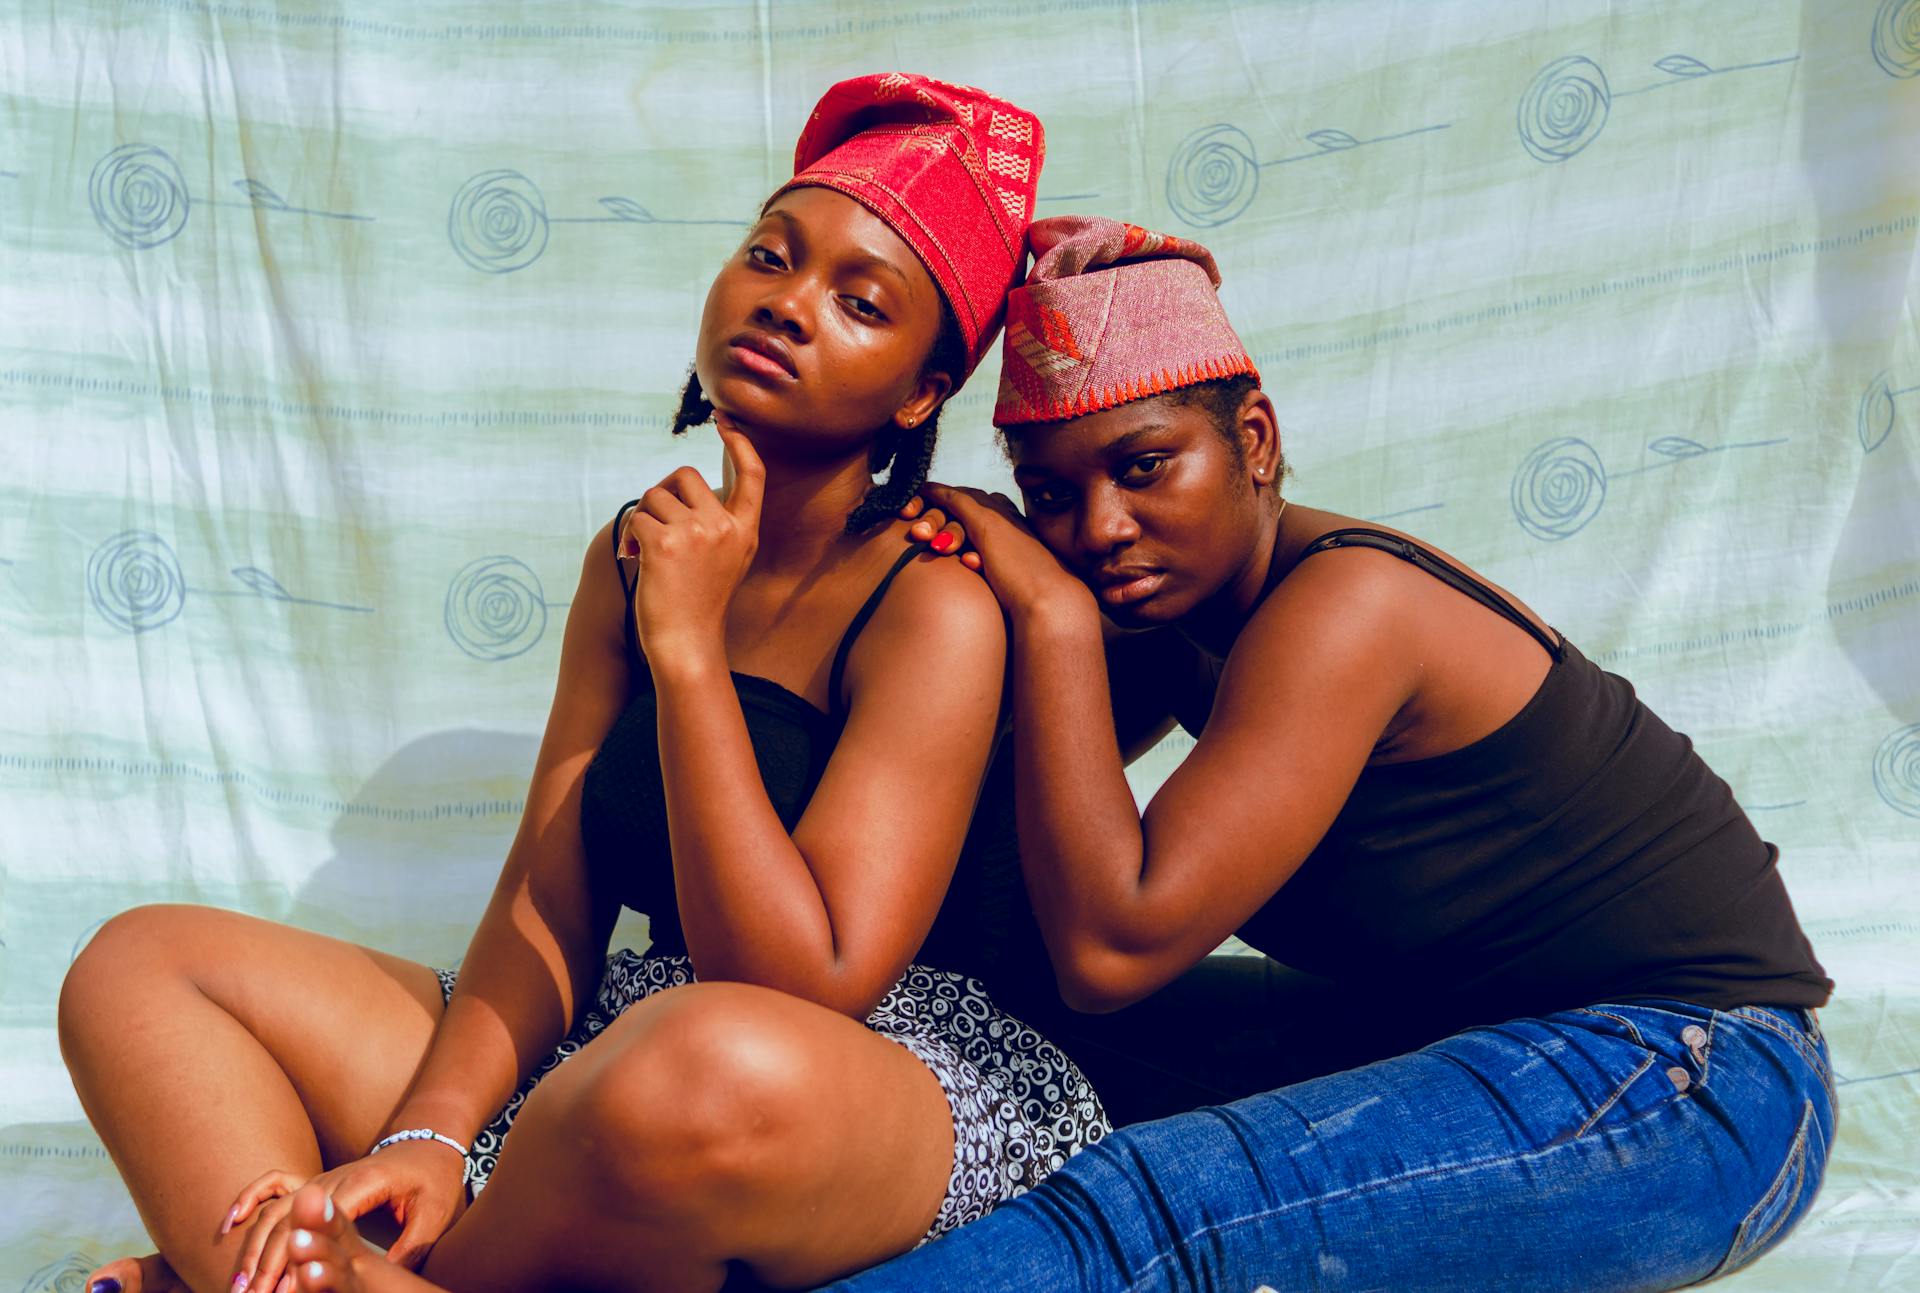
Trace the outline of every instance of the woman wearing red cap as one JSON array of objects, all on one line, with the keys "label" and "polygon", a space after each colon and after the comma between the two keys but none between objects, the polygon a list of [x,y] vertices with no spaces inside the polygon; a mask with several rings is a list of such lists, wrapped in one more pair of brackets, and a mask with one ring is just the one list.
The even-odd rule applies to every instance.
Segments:
[{"label": "woman wearing red cap", "polygon": [[[999,729],[1005,641],[998,605],[970,573],[907,546],[893,512],[924,478],[939,408],[993,340],[1020,269],[1044,138],[1032,115],[977,91],[899,74],[842,82],[821,101],[799,142],[795,170],[711,285],[678,429],[714,417],[728,453],[724,494],[683,468],[628,506],[589,543],[562,650],[558,687],[517,839],[459,976],[236,914],[189,908],[144,908],[109,922],[75,964],[61,996],[61,1039],[77,1087],[162,1251],[95,1272],[93,1291],[422,1285],[408,1264],[461,1293],[558,1287],[715,1290],[737,1268],[772,1286],[805,1286],[903,1251],[1031,1186],[1106,1129],[1099,1102],[1071,1062],[982,991],[981,912],[1019,879],[995,822],[967,834]],[[894,749],[902,714],[941,732],[941,774],[929,778]],[[351,1220],[382,1206],[403,1226],[389,1261],[360,1247]],[[622,903],[650,915],[650,954],[606,951]]]},{"label": "woman wearing red cap", "polygon": [[[998,408],[1025,508],[971,491],[928,489],[963,525],[1012,626],[1019,837],[1028,886],[1066,998],[1084,1011],[1120,1013],[1190,969],[1229,935],[1335,984],[1343,1020],[1256,995],[1132,1037],[1193,1083],[1235,1084],[1193,1111],[1124,1128],[979,1224],[846,1284],[860,1293],[900,1290],[1667,1289],[1737,1270],[1784,1237],[1816,1194],[1834,1132],[1834,1081],[1814,1011],[1832,990],[1800,929],[1768,846],[1691,745],[1533,613],[1450,558],[1409,537],[1287,501],[1275,411],[1216,297],[1217,273],[1204,248],[1113,221],[1061,217],[1032,227],[1035,271],[1010,302]],[[1141,815],[1122,775],[1122,756],[1181,723],[1196,746]],[[1197,1076],[1186,1052],[1203,1030],[1227,1036],[1241,1067]],[[1062,1041],[1113,1096],[1092,1056],[1117,1044],[1096,1022]],[[1103,619],[1130,632],[1103,652]]]}]

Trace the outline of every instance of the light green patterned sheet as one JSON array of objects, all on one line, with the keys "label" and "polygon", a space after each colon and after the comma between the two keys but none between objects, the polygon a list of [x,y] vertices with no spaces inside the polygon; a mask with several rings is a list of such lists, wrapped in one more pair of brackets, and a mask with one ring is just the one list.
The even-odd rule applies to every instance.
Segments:
[{"label": "light green patterned sheet", "polygon": [[[718,467],[710,432],[677,446],[664,434],[707,280],[757,202],[783,177],[810,101],[837,77],[894,66],[994,88],[1042,115],[1051,145],[1039,212],[1098,211],[1203,239],[1220,254],[1227,299],[1282,414],[1302,497],[1419,532],[1523,596],[1695,740],[1781,851],[1784,876],[1840,995],[1826,1016],[1843,1085],[1840,1145],[1817,1208],[1781,1250],[1726,1286],[1748,1290],[1920,1289],[1920,329],[1920,0],[1200,3],[444,3],[326,5],[315,0],[6,0],[0,7],[0,1208],[0,1291],[74,1288],[93,1260],[143,1247],[139,1222],[79,1110],[57,1055],[53,1003],[70,958],[108,914],[153,899],[221,903],[441,962],[461,951],[510,837],[545,712],[582,543],[617,506],[685,459]],[[1003,480],[986,422],[998,366],[991,360],[951,409],[938,470],[951,480]],[[1144,793],[1181,754],[1171,742],[1139,774]]]}]

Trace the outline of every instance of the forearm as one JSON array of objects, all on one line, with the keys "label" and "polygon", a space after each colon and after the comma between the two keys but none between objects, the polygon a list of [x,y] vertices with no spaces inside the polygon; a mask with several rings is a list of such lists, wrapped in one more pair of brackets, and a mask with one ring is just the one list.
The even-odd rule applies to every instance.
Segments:
[{"label": "forearm", "polygon": [[692,961],[701,977],[755,983],[828,1004],[835,1003],[840,956],[831,916],[815,876],[768,797],[724,655],[719,649],[689,653],[655,665],[659,744],[680,921]]},{"label": "forearm", "polygon": [[612,909],[597,912],[583,875],[567,877],[567,884],[543,884],[511,860],[467,949],[456,988],[417,1076],[386,1130],[426,1127],[467,1142],[497,1113],[536,1065],[566,1033],[596,991],[611,930]]},{"label": "forearm", "polygon": [[1063,978],[1088,957],[1133,951],[1145,922],[1144,849],[1141,819],[1124,772],[1111,710],[1099,616],[1090,603],[1052,606],[1012,616],[1017,814],[1022,863],[1037,919]]}]

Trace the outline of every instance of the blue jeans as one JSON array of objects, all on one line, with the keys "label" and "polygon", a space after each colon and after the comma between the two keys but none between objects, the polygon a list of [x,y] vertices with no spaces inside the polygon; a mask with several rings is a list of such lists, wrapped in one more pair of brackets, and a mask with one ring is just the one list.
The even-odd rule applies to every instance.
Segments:
[{"label": "blue jeans", "polygon": [[1602,1005],[1468,1030],[1412,1053],[1235,1101],[1123,1129],[1079,1155],[1037,1189],[935,1242],[831,1287],[858,1293],[1221,1290],[1635,1290],[1672,1289],[1740,1269],[1778,1242],[1811,1204],[1833,1142],[1835,1106],[1828,1050],[1810,1011],[1749,1007],[1721,1011],[1672,1000]]}]

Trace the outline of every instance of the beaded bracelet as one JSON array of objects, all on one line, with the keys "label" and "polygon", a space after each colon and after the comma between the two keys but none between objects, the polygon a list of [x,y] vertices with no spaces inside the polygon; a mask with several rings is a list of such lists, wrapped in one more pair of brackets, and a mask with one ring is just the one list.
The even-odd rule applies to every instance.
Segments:
[{"label": "beaded bracelet", "polygon": [[468,1156],[468,1148],[455,1139],[428,1128],[419,1128],[400,1131],[390,1135],[377,1142],[369,1152],[369,1156],[397,1143],[429,1140],[438,1142],[457,1151],[463,1158],[463,1183],[471,1183],[473,1166]]}]

